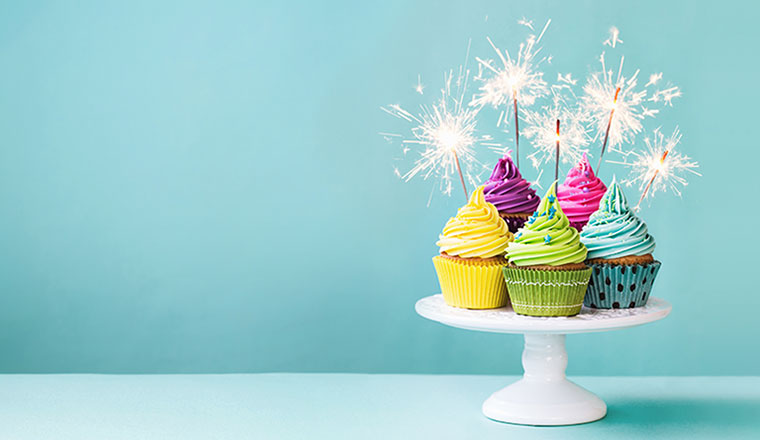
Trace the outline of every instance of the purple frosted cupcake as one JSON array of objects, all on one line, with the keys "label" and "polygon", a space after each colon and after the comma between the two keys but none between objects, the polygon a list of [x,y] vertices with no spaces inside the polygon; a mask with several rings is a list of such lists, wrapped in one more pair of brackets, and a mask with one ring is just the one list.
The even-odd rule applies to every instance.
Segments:
[{"label": "purple frosted cupcake", "polygon": [[511,233],[515,233],[534,212],[540,203],[540,199],[527,181],[523,177],[508,154],[499,160],[485,186],[484,192],[486,201],[494,205],[497,209],[501,218],[505,220]]}]

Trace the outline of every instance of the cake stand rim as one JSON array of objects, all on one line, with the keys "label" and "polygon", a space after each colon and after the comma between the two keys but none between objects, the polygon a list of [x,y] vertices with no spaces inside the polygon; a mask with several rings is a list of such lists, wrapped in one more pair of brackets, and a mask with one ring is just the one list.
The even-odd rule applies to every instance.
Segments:
[{"label": "cake stand rim", "polygon": [[607,310],[599,309],[589,314],[590,309],[584,307],[580,315],[573,317],[533,317],[518,315],[510,308],[478,310],[461,309],[446,305],[440,293],[419,299],[415,304],[415,312],[425,318],[452,327],[468,330],[485,332],[518,334],[533,333],[548,333],[565,334],[597,332],[624,329],[655,322],[668,316],[673,306],[666,300],[651,296],[645,306],[631,309],[613,309]]}]

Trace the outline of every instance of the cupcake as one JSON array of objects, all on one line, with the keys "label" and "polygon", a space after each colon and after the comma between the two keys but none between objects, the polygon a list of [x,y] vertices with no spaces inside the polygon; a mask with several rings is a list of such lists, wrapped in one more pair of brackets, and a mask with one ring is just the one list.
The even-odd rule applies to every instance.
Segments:
[{"label": "cupcake", "polygon": [[655,241],[648,231],[646,224],[630,210],[625,196],[617,182],[614,180],[602,198],[598,211],[592,214],[588,223],[581,233],[581,241],[588,249],[587,264],[592,267],[593,271],[584,302],[586,306],[596,308],[631,308],[645,305],[661,263],[654,260],[652,253],[655,247]]},{"label": "cupcake", "polygon": [[507,303],[507,293],[501,270],[508,264],[504,256],[507,245],[513,238],[505,222],[501,219],[495,206],[485,201],[483,185],[473,192],[468,203],[457,211],[457,215],[447,222],[437,243],[440,249],[440,255],[433,258],[434,263],[445,302],[450,306],[474,309],[486,309],[504,307]]},{"label": "cupcake", "polygon": [[515,233],[525,222],[536,209],[540,201],[534,190],[522,176],[511,158],[507,154],[499,160],[485,186],[484,192],[486,201],[494,205],[509,227],[510,232]]},{"label": "cupcake", "polygon": [[597,210],[599,203],[605,192],[606,188],[602,181],[595,175],[585,153],[580,162],[572,169],[568,173],[564,182],[558,187],[557,195],[564,211],[568,218],[571,226],[581,231],[588,221],[591,214]]},{"label": "cupcake", "polygon": [[538,209],[518,232],[513,242],[509,243],[506,253],[509,264],[503,271],[513,309],[519,314],[534,316],[572,316],[580,312],[591,272],[590,268],[584,263],[587,253],[585,246],[581,243],[578,231],[572,227],[557,199],[555,181],[541,201]]}]

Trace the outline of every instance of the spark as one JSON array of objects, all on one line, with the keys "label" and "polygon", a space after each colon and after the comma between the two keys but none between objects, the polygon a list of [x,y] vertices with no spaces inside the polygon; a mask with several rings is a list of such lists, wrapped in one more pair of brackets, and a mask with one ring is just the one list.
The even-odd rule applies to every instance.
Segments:
[{"label": "spark", "polygon": [[658,72],[660,73],[655,73],[651,74],[649,80],[645,86],[645,87],[649,87],[650,85],[654,85],[662,79],[662,72]]},{"label": "spark", "polygon": [[[542,106],[539,111],[525,111],[525,127],[523,134],[530,139],[535,149],[528,157],[534,167],[538,169],[542,164],[549,163],[555,159],[557,139],[560,141],[560,152],[559,161],[563,163],[576,163],[581,159],[586,147],[591,140],[586,127],[584,115],[577,109],[570,108],[560,89],[553,89],[552,105]],[[557,135],[556,119],[561,121],[561,132]]]},{"label": "spark", "polygon": [[610,35],[608,39],[603,42],[603,44],[615,48],[617,43],[622,44],[625,42],[619,38],[620,32],[618,28],[614,26],[612,26],[609,31]]},{"label": "spark", "polygon": [[418,74],[418,79],[417,83],[414,87],[414,89],[418,94],[423,95],[423,91],[425,87],[422,83],[421,80],[421,75]]},{"label": "spark", "polygon": [[480,109],[466,105],[465,99],[470,73],[465,66],[460,66],[457,72],[451,70],[444,75],[444,86],[441,90],[440,98],[431,105],[423,104],[416,114],[406,110],[397,104],[381,107],[384,112],[412,124],[410,136],[402,137],[402,145],[406,148],[411,148],[418,151],[413,165],[409,170],[399,174],[403,180],[408,181],[417,176],[421,176],[425,180],[432,177],[438,179],[438,188],[444,195],[450,195],[452,191],[452,180],[461,180],[466,193],[465,179],[472,186],[479,184],[486,167],[475,158],[476,147],[481,145],[498,146],[490,136],[478,134],[476,123],[476,119]]},{"label": "spark", "polygon": [[533,186],[539,187],[538,188],[543,190],[544,189],[542,185],[540,184],[540,180],[542,176],[543,172],[543,169],[540,169],[538,175],[534,181],[533,181],[529,183]]},{"label": "spark", "polygon": [[668,88],[656,90],[648,100],[649,101],[657,103],[661,102],[665,105],[672,106],[672,99],[681,96],[681,92],[679,87],[675,86],[669,86]]},{"label": "spark", "polygon": [[[510,104],[515,99],[525,106],[530,106],[539,98],[546,95],[548,91],[547,83],[543,78],[543,72],[536,70],[546,58],[536,59],[542,49],[538,45],[550,23],[549,19],[539,36],[531,35],[521,44],[516,58],[512,58],[507,50],[501,51],[490,38],[486,39],[498,56],[502,66],[496,66],[494,60],[476,57],[479,67],[479,73],[474,79],[483,83],[473,98],[471,105],[479,107],[489,105],[495,108]],[[504,123],[509,118],[505,114]]]},{"label": "spark", "polygon": [[[647,90],[637,88],[638,69],[629,78],[623,75],[624,57],[621,57],[617,75],[613,75],[612,70],[607,70],[605,63],[605,56],[603,52],[599,58],[601,65],[601,70],[591,74],[583,88],[584,93],[581,104],[583,111],[587,113],[594,127],[594,141],[608,136],[608,146],[613,148],[633,140],[634,136],[643,130],[642,121],[646,116],[654,116],[659,110],[647,109],[642,105],[647,95]],[[609,117],[614,111],[614,118]]]},{"label": "spark", "polygon": [[670,136],[665,136],[658,127],[654,132],[652,137],[644,139],[645,147],[642,152],[632,151],[627,154],[624,161],[609,161],[629,168],[631,175],[620,182],[630,186],[636,186],[642,192],[638,207],[643,200],[651,198],[659,192],[666,192],[671,191],[681,197],[683,188],[689,184],[686,178],[687,173],[702,176],[696,169],[700,166],[687,155],[674,150],[681,140],[681,133],[677,127]]},{"label": "spark", "polygon": [[572,74],[568,73],[564,75],[560,73],[558,73],[558,78],[557,80],[558,84],[564,85],[568,85],[573,86],[577,84],[577,79],[572,78]]},{"label": "spark", "polygon": [[522,25],[528,27],[529,29],[534,30],[533,23],[533,21],[532,20],[528,20],[524,17],[517,21],[518,25]]}]

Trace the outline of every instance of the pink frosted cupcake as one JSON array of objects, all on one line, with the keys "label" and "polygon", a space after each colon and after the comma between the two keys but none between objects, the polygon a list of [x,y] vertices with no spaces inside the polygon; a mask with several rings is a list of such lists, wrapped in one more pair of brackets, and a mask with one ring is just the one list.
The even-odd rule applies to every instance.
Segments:
[{"label": "pink frosted cupcake", "polygon": [[510,232],[515,233],[533,213],[540,203],[540,199],[530,185],[522,176],[509,155],[504,155],[498,162],[484,188],[485,201],[494,205],[497,209],[501,218],[507,223]]},{"label": "pink frosted cupcake", "polygon": [[594,173],[585,153],[584,154],[582,160],[572,169],[568,173],[564,183],[559,186],[557,190],[557,196],[563,211],[570,221],[570,225],[580,231],[587,223],[590,217],[599,207],[599,203],[607,189],[603,183]]}]

